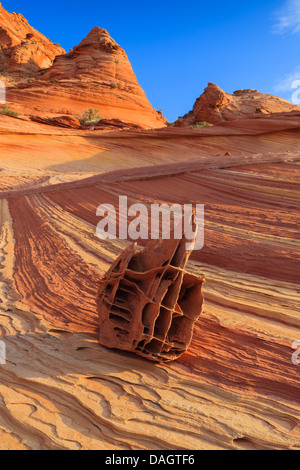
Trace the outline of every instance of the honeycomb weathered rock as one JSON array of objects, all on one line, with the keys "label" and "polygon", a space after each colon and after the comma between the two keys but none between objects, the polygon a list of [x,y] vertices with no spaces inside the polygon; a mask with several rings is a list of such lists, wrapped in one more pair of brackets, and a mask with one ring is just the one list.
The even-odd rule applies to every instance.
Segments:
[{"label": "honeycomb weathered rock", "polygon": [[204,276],[198,277],[185,271],[185,267],[190,254],[185,247],[186,239],[180,240],[162,240],[152,241],[142,250],[137,253],[135,249],[136,243],[132,245],[121,254],[101,281],[98,299],[98,308],[100,324],[100,344],[109,347],[134,352],[149,359],[159,361],[168,361],[176,359],[187,350],[192,338],[194,324],[201,312],[203,303],[202,287],[204,280]]}]

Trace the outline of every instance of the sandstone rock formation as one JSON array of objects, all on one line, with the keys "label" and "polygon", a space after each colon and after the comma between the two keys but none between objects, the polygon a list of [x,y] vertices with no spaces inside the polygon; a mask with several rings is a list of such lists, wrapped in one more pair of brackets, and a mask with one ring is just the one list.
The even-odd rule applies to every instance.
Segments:
[{"label": "sandstone rock formation", "polygon": [[31,121],[52,126],[66,128],[78,129],[81,127],[81,123],[79,121],[76,117],[72,116],[64,115],[66,116],[59,116],[51,118],[50,118],[46,116],[45,117],[41,116],[32,116],[30,117]]},{"label": "sandstone rock formation", "polygon": [[153,109],[137,80],[125,51],[112,39],[106,30],[96,27],[82,41],[67,54],[57,56],[52,66],[48,69],[36,74],[34,82],[22,84],[9,92],[8,99],[15,105],[23,106],[23,112],[26,112],[26,108],[33,108],[39,112],[44,113],[61,114],[72,113],[76,115],[83,113],[87,108],[98,108],[102,116],[107,119],[119,119],[123,121],[144,127],[155,128],[164,127],[167,122],[160,112]]},{"label": "sandstone rock formation", "polygon": [[129,130],[134,130],[143,129],[143,126],[136,124],[135,124],[124,122],[119,119],[102,119],[96,124],[95,129],[98,130],[120,130],[124,129]]},{"label": "sandstone rock formation", "polygon": [[100,290],[98,298],[98,308],[100,323],[100,344],[110,347],[134,352],[151,360],[160,361],[169,361],[177,359],[182,353],[186,351],[191,341],[194,324],[201,314],[203,302],[202,287],[204,276],[199,277],[184,271],[190,253],[186,249],[186,238],[179,240],[156,240],[149,242],[143,250],[135,253],[135,244],[124,251],[112,266],[101,282]]},{"label": "sandstone rock formation", "polygon": [[[0,449],[129,449],[133,450],[256,449],[300,449],[299,404],[300,389],[299,366],[292,364],[293,341],[299,339],[300,313],[299,309],[300,259],[299,233],[300,217],[300,112],[295,112],[231,121],[200,130],[168,128],[164,130],[111,132],[62,129],[0,115],[0,294],[1,340],[5,340],[8,354],[6,367],[0,367]],[[95,236],[96,212],[99,203],[118,205],[118,194],[127,195],[132,203],[205,203],[205,247],[189,256],[188,271],[199,277],[204,271],[207,279],[203,287],[205,306],[195,326],[192,341],[186,353],[174,362],[156,364],[134,355],[99,346],[99,316],[96,303],[99,282],[126,246],[123,240],[100,240]]]},{"label": "sandstone rock formation", "polygon": [[[65,450],[150,450],[241,449],[300,450],[299,367],[291,360],[297,351],[293,344],[299,339],[300,317],[299,284],[300,245],[299,240],[300,212],[300,111],[271,114],[257,113],[202,129],[172,128],[103,133],[103,128],[91,130],[70,128],[70,114],[45,112],[41,103],[47,89],[58,84],[46,82],[41,88],[42,95],[22,95],[25,115],[35,115],[34,107],[40,107],[40,122],[0,115],[0,341],[6,341],[7,364],[0,367],[0,449]],[[99,282],[127,245],[123,240],[100,240],[95,236],[96,212],[99,202],[118,206],[118,194],[127,195],[132,203],[205,204],[205,244],[202,250],[193,250],[187,270],[198,278],[204,271],[208,277],[203,287],[205,307],[194,328],[192,341],[186,353],[173,362],[155,364],[140,357],[99,345],[99,318],[96,301]],[[44,125],[52,117],[69,125],[64,128]],[[61,86],[62,99],[67,96]]]},{"label": "sandstone rock formation", "polygon": [[6,73],[13,76],[17,79],[31,75],[39,70],[49,68],[53,63],[56,56],[65,53],[64,49],[58,44],[54,44],[47,38],[29,25],[28,21],[20,13],[9,13],[0,5],[0,74]]},{"label": "sandstone rock formation", "polygon": [[39,115],[30,116],[30,120],[34,122],[49,125],[55,127],[74,129],[78,129],[95,130],[109,131],[116,130],[141,130],[144,128],[139,125],[124,122],[118,119],[102,119],[96,124],[92,124],[80,122],[78,118],[74,116],[69,115],[50,117]]},{"label": "sandstone rock formation", "polygon": [[300,111],[300,106],[297,106],[281,98],[272,95],[260,93],[256,90],[252,89],[236,91],[233,95],[227,93],[213,83],[209,83],[203,94],[197,99],[193,108],[187,115],[178,119],[175,124],[176,127],[192,126],[198,122],[208,122],[214,124],[219,122],[228,121],[265,114],[294,111],[296,110]]}]

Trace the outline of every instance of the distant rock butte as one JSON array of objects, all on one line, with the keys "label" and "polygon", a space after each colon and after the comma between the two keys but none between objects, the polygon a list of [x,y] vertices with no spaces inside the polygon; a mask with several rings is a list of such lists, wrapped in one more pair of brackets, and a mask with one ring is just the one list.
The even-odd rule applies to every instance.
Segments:
[{"label": "distant rock butte", "polygon": [[98,298],[98,309],[100,325],[99,340],[101,345],[132,352],[154,361],[170,361],[179,358],[188,348],[191,342],[194,325],[202,312],[203,304],[202,286],[205,280],[204,276],[198,276],[188,273],[185,268],[191,252],[186,250],[186,238],[181,239],[159,240],[151,240],[144,249],[136,252],[136,243],[124,250],[100,282],[100,288]]},{"label": "distant rock butte", "polygon": [[30,26],[25,18],[21,14],[15,13],[10,13],[5,10],[0,3],[0,73],[6,73],[10,75],[18,75],[20,78],[34,73],[42,69],[49,68],[57,55],[64,54],[65,50],[58,44],[53,44],[50,40]]},{"label": "distant rock butte", "polygon": [[54,115],[69,114],[78,115],[82,113],[88,108],[98,109],[101,115],[106,119],[117,119],[147,128],[157,128],[164,127],[167,122],[160,111],[154,110],[137,80],[125,51],[113,40],[105,29],[95,27],[82,41],[67,54],[57,56],[52,66],[45,70],[36,73],[34,83],[23,83],[9,90],[8,99],[24,113],[28,108],[34,109],[34,114],[50,114]]},{"label": "distant rock butte", "polygon": [[196,100],[193,110],[183,117],[181,117],[176,121],[175,126],[182,127],[191,126],[198,122],[205,121],[214,124],[216,123],[266,114],[285,112],[300,110],[300,106],[297,106],[281,98],[272,95],[260,93],[256,90],[252,89],[243,90],[239,90],[231,94],[225,92],[215,84],[209,83],[203,94]]}]

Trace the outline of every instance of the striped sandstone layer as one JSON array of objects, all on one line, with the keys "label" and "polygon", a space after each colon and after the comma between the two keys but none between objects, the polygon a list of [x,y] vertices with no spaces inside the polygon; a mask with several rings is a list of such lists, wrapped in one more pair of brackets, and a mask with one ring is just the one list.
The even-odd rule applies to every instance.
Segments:
[{"label": "striped sandstone layer", "polygon": [[[168,129],[159,131],[89,132],[57,128],[0,116],[0,174],[1,188],[0,211],[0,303],[1,337],[7,345],[7,364],[0,367],[0,448],[32,449],[300,449],[300,395],[299,367],[292,363],[293,341],[300,340],[299,281],[299,248],[300,116],[293,113],[234,121],[205,129]],[[98,344],[99,326],[96,301],[99,281],[128,243],[120,240],[102,241],[95,236],[97,206],[102,203],[118,204],[119,194],[127,195],[129,203],[142,202],[148,206],[154,202],[205,204],[205,245],[202,250],[193,252],[186,268],[191,274],[206,276],[204,311],[195,326],[193,339],[188,352],[175,362],[157,365],[133,355],[108,349]]]}]

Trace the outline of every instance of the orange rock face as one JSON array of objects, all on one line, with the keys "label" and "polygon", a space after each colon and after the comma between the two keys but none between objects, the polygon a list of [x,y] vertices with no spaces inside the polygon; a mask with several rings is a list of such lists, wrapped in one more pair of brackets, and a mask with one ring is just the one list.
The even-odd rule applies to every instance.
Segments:
[{"label": "orange rock face", "polygon": [[23,84],[9,92],[8,99],[26,112],[26,108],[34,108],[43,113],[63,114],[68,113],[81,114],[88,108],[97,108],[102,116],[107,119],[117,119],[144,127],[154,128],[164,127],[167,121],[160,112],[153,109],[147,98],[145,93],[138,83],[125,51],[112,39],[106,30],[95,27],[82,42],[67,54],[58,56],[50,68],[37,74],[33,83]]},{"label": "orange rock face", "polygon": [[179,127],[191,126],[198,122],[206,121],[213,124],[224,121],[228,121],[264,114],[283,112],[288,112],[296,110],[300,110],[300,106],[297,106],[285,100],[275,96],[261,93],[252,89],[236,91],[233,95],[227,93],[213,83],[209,83],[203,94],[196,100],[193,110],[184,117],[178,119],[175,125]]},{"label": "orange rock face", "polygon": [[29,25],[27,20],[20,14],[16,13],[9,13],[0,5],[0,72],[6,72],[21,77],[33,74],[39,70],[47,68],[51,66],[56,56],[65,53],[64,49],[60,45],[54,44],[47,38]]}]

